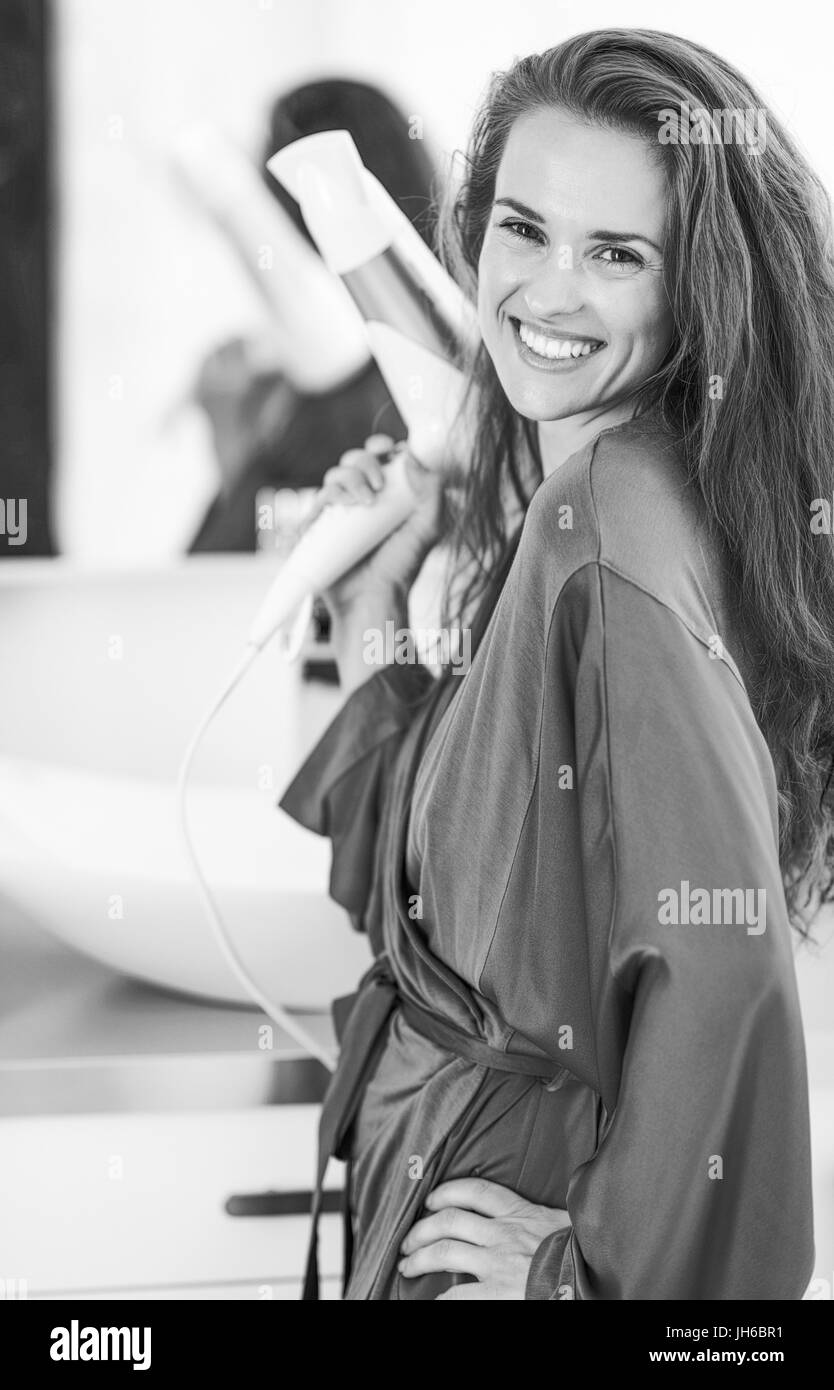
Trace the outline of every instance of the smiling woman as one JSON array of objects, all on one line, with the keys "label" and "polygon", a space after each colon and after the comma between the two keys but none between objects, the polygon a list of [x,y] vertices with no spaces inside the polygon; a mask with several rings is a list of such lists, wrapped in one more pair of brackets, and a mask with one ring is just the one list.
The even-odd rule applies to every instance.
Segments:
[{"label": "smiling woman", "polygon": [[[475,123],[462,185],[449,191],[442,221],[444,259],[477,303],[483,341],[468,368],[476,434],[462,497],[448,507],[455,570],[446,606],[472,618],[472,665],[462,680],[396,664],[370,675],[355,659],[364,628],[403,618],[405,594],[442,523],[435,497],[328,597],[348,700],[281,800],[288,813],[333,841],[332,893],[369,937],[376,959],[355,997],[336,1010],[343,1051],[324,1106],[321,1158],[346,1157],[354,1254],[347,1299],[801,1299],[813,1264],[807,1082],[789,925],[803,933],[832,891],[832,822],[828,784],[834,740],[834,547],[808,529],[808,504],[834,486],[834,281],[828,208],[818,182],[774,118],[763,146],[659,142],[660,110],[759,108],[759,97],[723,59],[671,34],[615,30],[581,35],[495,76]],[[381,482],[376,440],[336,468],[325,495],[358,501]],[[693,883],[720,915],[667,910]],[[316,1296],[313,1259],[305,1295]]]},{"label": "smiling woman", "polygon": [[[478,265],[478,301],[484,341],[506,395],[520,414],[540,422],[577,416],[593,409],[597,429],[615,421],[599,413],[618,407],[659,368],[672,340],[673,320],[663,276],[662,244],[666,217],[665,178],[659,149],[639,136],[589,125],[564,109],[536,110],[514,121],[502,155]],[[564,184],[582,192],[574,208],[564,208]],[[543,431],[557,451],[549,462],[558,463],[558,431]],[[557,381],[530,375],[528,366],[541,368]],[[541,150],[558,150],[558,157],[542,163]],[[598,172],[593,182],[587,178],[590,168]]]}]

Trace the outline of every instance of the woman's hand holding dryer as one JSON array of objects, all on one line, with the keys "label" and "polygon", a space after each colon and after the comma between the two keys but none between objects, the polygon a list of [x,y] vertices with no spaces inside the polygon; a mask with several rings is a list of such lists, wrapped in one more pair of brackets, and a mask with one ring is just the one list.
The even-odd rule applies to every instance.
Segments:
[{"label": "woman's hand holding dryer", "polygon": [[[348,693],[368,678],[372,670],[363,659],[363,633],[370,628],[383,630],[386,621],[394,621],[398,628],[408,626],[408,594],[427,556],[441,535],[443,510],[443,476],[437,472],[429,472],[409,455],[406,461],[408,479],[419,501],[414,511],[402,525],[322,595],[333,619],[333,643],[343,688]],[[349,449],[326,474],[310,514],[310,522],[327,504],[373,505],[386,480],[382,462],[395,445],[391,437],[379,434],[368,437],[363,448]]]}]

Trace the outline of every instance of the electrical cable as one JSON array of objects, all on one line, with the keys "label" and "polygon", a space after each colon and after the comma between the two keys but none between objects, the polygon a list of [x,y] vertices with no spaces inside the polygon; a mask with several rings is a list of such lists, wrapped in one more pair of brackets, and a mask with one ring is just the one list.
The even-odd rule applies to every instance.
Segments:
[{"label": "electrical cable", "polygon": [[[193,760],[204,737],[217,714],[239,684],[261,650],[260,646],[250,643],[214,702],[198,726],[187,748],[180,767],[177,784],[177,795],[180,828],[185,849],[193,871],[204,907],[218,945],[229,967],[246,992],[263,1011],[270,1018],[303,1048],[332,1072],[336,1066],[336,1059],[307,1028],[285,1009],[267,997],[247,971],[227,930],[201,867],[192,836],[188,814],[187,782]],[[288,660],[292,658],[292,642],[285,654]]]}]

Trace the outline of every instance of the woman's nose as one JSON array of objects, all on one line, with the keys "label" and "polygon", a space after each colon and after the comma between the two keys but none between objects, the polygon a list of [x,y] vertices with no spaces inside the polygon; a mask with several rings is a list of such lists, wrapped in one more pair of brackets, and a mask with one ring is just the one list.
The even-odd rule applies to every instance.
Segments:
[{"label": "woman's nose", "polygon": [[569,247],[554,248],[554,254],[533,279],[526,284],[523,293],[523,298],[532,317],[544,320],[559,314],[574,313],[582,307],[582,279],[575,272]]}]

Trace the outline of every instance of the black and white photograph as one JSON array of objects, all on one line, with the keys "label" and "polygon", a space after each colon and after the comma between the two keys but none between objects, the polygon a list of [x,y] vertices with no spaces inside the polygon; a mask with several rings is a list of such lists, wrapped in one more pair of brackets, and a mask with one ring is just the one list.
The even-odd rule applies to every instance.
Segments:
[{"label": "black and white photograph", "polygon": [[[793,1363],[783,1305],[834,1298],[834,148],[831,137],[831,19],[822,6],[587,0],[0,0],[0,1299],[4,1329],[46,1304],[37,1364],[101,1361],[165,1370],[150,1337],[156,1318],[221,1329],[232,1315],[196,1305],[331,1301],[532,1301],[663,1304],[627,1365]],[[566,1310],[558,1335],[605,1341],[609,1317]],[[256,1324],[271,1336],[293,1315],[262,1310]]]}]

